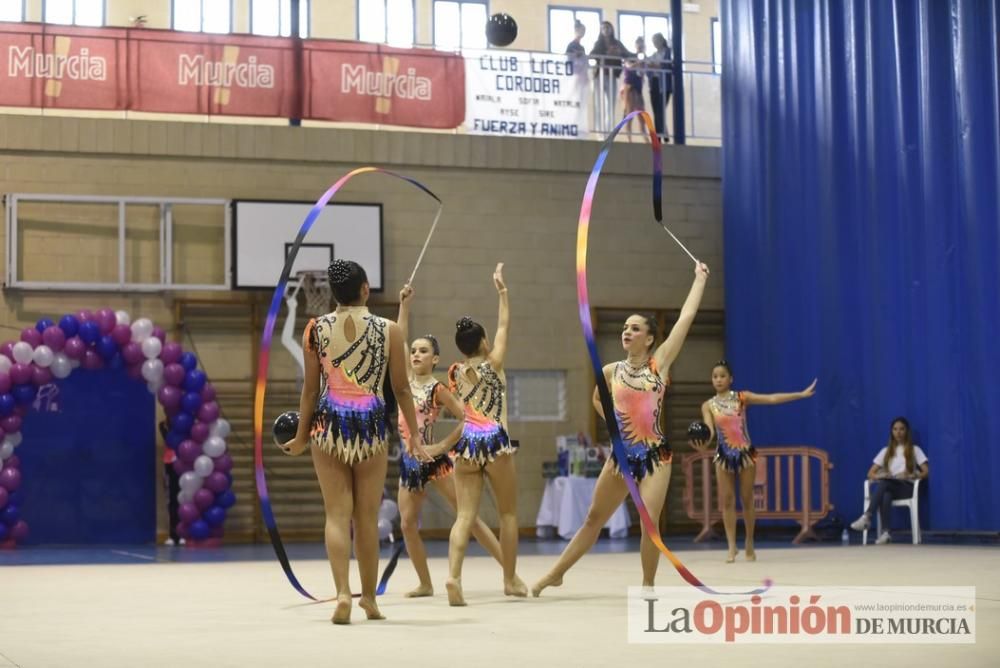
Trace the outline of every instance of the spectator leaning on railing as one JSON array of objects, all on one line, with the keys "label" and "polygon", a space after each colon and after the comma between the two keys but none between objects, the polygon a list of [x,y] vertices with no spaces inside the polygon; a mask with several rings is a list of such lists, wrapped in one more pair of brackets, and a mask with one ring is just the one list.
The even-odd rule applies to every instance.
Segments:
[{"label": "spectator leaning on railing", "polygon": [[647,75],[649,82],[649,95],[656,132],[664,142],[669,141],[669,134],[666,129],[665,114],[665,109],[671,97],[673,69],[669,45],[661,33],[657,33],[652,36],[652,41],[655,51],[646,59]]},{"label": "spectator leaning on railing", "polygon": [[598,57],[598,62],[593,76],[597,79],[605,111],[604,119],[609,122],[615,118],[615,100],[617,93],[617,79],[621,76],[622,68],[622,59],[632,55],[616,37],[613,25],[605,20],[601,25],[601,32],[589,55]]}]

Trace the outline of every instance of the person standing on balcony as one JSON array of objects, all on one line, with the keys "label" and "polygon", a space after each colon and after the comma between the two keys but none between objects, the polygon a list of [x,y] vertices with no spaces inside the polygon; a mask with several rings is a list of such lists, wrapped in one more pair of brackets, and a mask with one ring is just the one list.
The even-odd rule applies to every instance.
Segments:
[{"label": "person standing on balcony", "polygon": [[579,104],[577,123],[581,130],[587,127],[588,120],[584,114],[587,108],[587,97],[590,93],[588,58],[586,50],[581,42],[586,33],[586,28],[584,24],[577,20],[574,25],[575,37],[567,46],[565,52],[570,63],[572,63],[574,75],[574,89],[573,93],[575,101]]},{"label": "person standing on balcony", "polygon": [[617,92],[617,81],[622,71],[622,59],[632,55],[616,37],[613,25],[607,21],[601,23],[601,32],[591,51],[590,55],[598,58],[594,74],[597,84],[596,89],[600,91],[597,97],[599,103],[595,112],[595,126],[609,132],[613,126],[615,115],[615,100]]},{"label": "person standing on balcony", "polygon": [[[621,93],[624,107],[623,117],[635,111],[645,110],[643,91],[643,71],[645,67],[644,57],[645,49],[644,39],[640,37],[635,40],[636,56],[627,60],[624,65],[624,79]],[[644,141],[648,143],[649,139],[644,125],[640,120],[639,127]],[[629,120],[627,127],[628,142],[632,142],[632,126],[633,120]]]},{"label": "person standing on balcony", "polygon": [[649,93],[655,128],[662,141],[669,142],[669,135],[666,130],[665,113],[666,107],[669,103],[672,91],[672,77],[673,71],[670,48],[662,33],[655,33],[652,38],[653,45],[655,49],[654,53],[647,58],[647,75],[649,82]]},{"label": "person standing on balcony", "polygon": [[754,404],[780,404],[814,396],[817,379],[803,391],[791,393],[758,394],[748,391],[732,391],[733,375],[728,362],[721,360],[712,369],[712,383],[717,395],[702,404],[703,421],[709,427],[710,435],[707,441],[690,441],[693,447],[700,450],[706,449],[714,436],[718,436],[717,452],[714,459],[717,481],[722,493],[723,519],[728,545],[727,563],[733,563],[737,554],[736,537],[736,483],[738,477],[746,532],[746,561],[755,561],[754,538],[755,523],[754,492],[756,452],[750,441],[746,424],[746,408]]}]

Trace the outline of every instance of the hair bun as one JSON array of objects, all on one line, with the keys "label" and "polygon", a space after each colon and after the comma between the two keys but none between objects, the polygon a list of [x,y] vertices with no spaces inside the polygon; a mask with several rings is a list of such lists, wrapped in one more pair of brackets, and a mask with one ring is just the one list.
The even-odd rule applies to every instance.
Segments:
[{"label": "hair bun", "polygon": [[340,285],[345,283],[350,279],[351,269],[351,264],[347,261],[341,259],[337,259],[330,263],[328,270],[328,279],[331,285]]},{"label": "hair bun", "polygon": [[475,326],[475,323],[470,317],[466,316],[458,320],[456,327],[458,332],[462,332],[470,330]]}]

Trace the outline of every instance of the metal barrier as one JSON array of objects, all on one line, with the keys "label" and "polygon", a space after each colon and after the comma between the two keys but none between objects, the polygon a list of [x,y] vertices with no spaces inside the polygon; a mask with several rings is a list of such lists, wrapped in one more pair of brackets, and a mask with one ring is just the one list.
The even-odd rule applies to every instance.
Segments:
[{"label": "metal barrier", "polygon": [[[829,501],[829,471],[834,467],[825,451],[809,446],[757,447],[756,474],[754,488],[754,505],[757,520],[788,519],[799,521],[800,531],[792,542],[797,544],[808,538],[818,539],[812,527],[835,508]],[[693,520],[701,520],[702,528],[694,542],[700,542],[714,535],[712,525],[722,520],[722,502],[721,491],[716,483],[713,462],[714,452],[697,452],[683,455],[682,463],[685,480],[683,499],[686,514]],[[812,483],[813,466],[818,466],[819,480],[819,506],[814,508]],[[696,473],[700,475],[700,504],[696,505]],[[716,502],[714,509],[711,502],[713,486],[715,490]]]}]

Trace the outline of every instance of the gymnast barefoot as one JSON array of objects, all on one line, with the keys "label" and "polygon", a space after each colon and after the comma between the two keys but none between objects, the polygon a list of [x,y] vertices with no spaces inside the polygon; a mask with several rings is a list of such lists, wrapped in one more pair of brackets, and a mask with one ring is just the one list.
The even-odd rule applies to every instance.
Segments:
[{"label": "gymnast barefoot", "polygon": [[[699,307],[709,272],[707,266],[700,263],[695,266],[695,278],[677,321],[666,340],[653,352],[657,331],[656,319],[640,315],[632,315],[625,321],[621,339],[627,359],[604,366],[604,374],[613,398],[616,419],[626,452],[628,467],[637,483],[642,500],[656,526],[665,501],[671,470],[671,449],[663,433],[661,422],[661,409],[669,381],[669,370],[679,353]],[[538,597],[546,587],[561,585],[565,574],[595,543],[603,527],[628,494],[617,456],[612,452],[597,481],[592,501],[585,521],[550,571],[532,587],[532,595]],[[643,524],[640,551],[644,586],[654,586],[660,553]],[[606,420],[596,387],[592,401],[598,413]]]},{"label": "gymnast barefoot", "polygon": [[[409,598],[432,596],[434,592],[427,561],[427,555],[419,530],[421,511],[429,487],[435,489],[447,502],[453,511],[457,506],[455,486],[453,475],[454,466],[448,453],[461,437],[465,422],[463,405],[445,386],[434,378],[433,372],[439,360],[440,350],[438,340],[430,334],[414,339],[410,347],[410,361],[408,375],[420,432],[418,440],[434,458],[432,462],[420,462],[405,452],[401,454],[398,502],[400,510],[402,530],[407,552],[419,578],[419,586],[404,595]],[[502,564],[500,544],[488,526],[477,516],[471,533],[493,558]],[[441,443],[433,444],[433,429],[442,407],[458,419],[458,426]],[[414,290],[407,284],[400,292],[400,305],[398,321],[404,341],[408,340],[409,313]],[[411,437],[401,413],[399,427],[401,436],[409,443]]]}]

